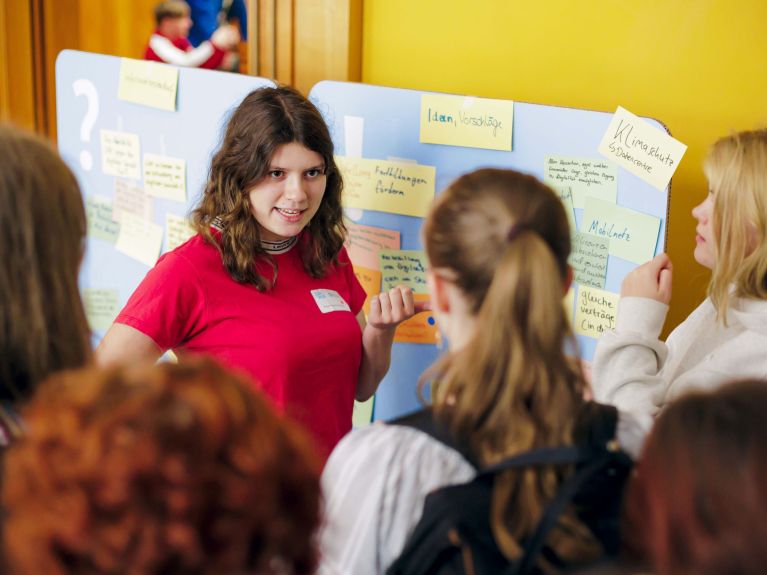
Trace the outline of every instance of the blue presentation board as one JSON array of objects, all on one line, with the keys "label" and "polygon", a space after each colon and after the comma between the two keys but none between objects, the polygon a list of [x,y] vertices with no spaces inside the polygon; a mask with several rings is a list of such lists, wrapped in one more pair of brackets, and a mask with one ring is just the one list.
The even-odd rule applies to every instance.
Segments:
[{"label": "blue presentation board", "polygon": [[[543,180],[545,155],[600,158],[597,149],[612,117],[613,113],[519,102],[514,102],[513,151],[504,151],[422,143],[419,139],[422,91],[323,80],[312,88],[309,96],[323,114],[330,127],[338,155],[346,155],[347,129],[348,125],[362,126],[362,158],[385,160],[397,158],[436,167],[436,194],[459,175],[481,167],[506,167],[532,174]],[[428,344],[395,343],[390,370],[376,394],[373,419],[386,420],[417,409],[420,404],[415,391],[419,375],[440,355],[437,346]],[[617,205],[660,218],[656,254],[664,250],[670,185],[661,192],[622,168],[618,168]],[[420,236],[422,218],[368,210],[352,210],[348,212],[356,223],[399,231],[402,250],[423,249]],[[609,255],[604,289],[618,294],[623,277],[638,264]],[[577,335],[581,355],[588,360],[592,359],[596,343],[594,338]],[[582,209],[575,209],[575,218],[580,231]],[[647,119],[653,126],[668,131],[659,121]]]},{"label": "blue presentation board", "polygon": [[[275,85],[273,81],[257,77],[189,68],[178,68],[176,111],[167,111],[118,99],[121,58],[66,50],[60,53],[56,63],[58,145],[61,155],[76,174],[86,201],[96,196],[110,201],[114,198],[116,182],[142,187],[143,182],[105,174],[102,170],[102,153],[100,135],[102,130],[138,135],[141,154],[156,154],[185,160],[186,175],[186,202],[162,198],[151,198],[149,218],[165,229],[166,213],[187,217],[198,200],[204,187],[211,157],[219,144],[227,117],[249,92],[259,87]],[[117,313],[150,268],[145,264],[116,250],[114,242],[89,235],[80,277],[82,290],[118,290]],[[93,326],[95,345],[103,337],[105,326]],[[90,167],[81,159],[84,154],[90,157]],[[162,242],[162,252],[166,251],[167,237]]]},{"label": "blue presentation board", "polygon": [[[60,152],[78,178],[87,204],[95,198],[111,202],[117,185],[143,186],[141,176],[132,180],[105,173],[102,169],[101,131],[128,133],[137,136],[141,153],[185,160],[186,196],[183,202],[153,197],[148,218],[164,228],[167,213],[186,217],[197,202],[203,189],[212,154],[218,147],[227,116],[253,88],[275,84],[269,79],[179,67],[175,111],[167,111],[118,99],[121,58],[66,50],[59,55],[56,67],[58,142]],[[515,102],[512,152],[420,143],[419,136],[421,91],[328,81],[316,85],[309,94],[329,124],[338,155],[346,155],[346,117],[363,123],[362,157],[373,159],[403,159],[436,167],[436,193],[462,173],[484,166],[507,167],[543,177],[545,155],[600,158],[596,150],[613,114],[609,113]],[[116,250],[115,240],[89,234],[80,280],[84,295],[97,289],[117,293],[115,304],[103,316],[117,313],[151,266]],[[419,375],[439,356],[435,345],[395,343],[390,371],[376,395],[374,419],[388,419],[416,409],[420,405],[415,391]],[[661,192],[619,167],[617,204],[661,219],[655,253],[664,249],[670,186]],[[422,218],[373,211],[347,210],[348,215],[357,223],[399,231],[402,249],[422,249],[420,237]],[[622,279],[636,264],[610,255],[604,289],[618,293]],[[596,342],[593,338],[577,336],[583,358],[592,358]],[[108,324],[94,325],[94,346],[101,339]],[[581,210],[575,209],[575,218],[580,227]],[[163,239],[161,251],[167,250],[167,238]],[[665,129],[658,121],[650,120],[653,125]]]}]

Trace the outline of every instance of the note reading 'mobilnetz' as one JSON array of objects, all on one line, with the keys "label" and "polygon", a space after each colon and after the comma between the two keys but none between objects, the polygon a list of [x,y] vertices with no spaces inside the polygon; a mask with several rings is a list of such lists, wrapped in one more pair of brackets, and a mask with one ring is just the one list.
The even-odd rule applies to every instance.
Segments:
[{"label": "note reading 'mobilnetz'", "polygon": [[598,150],[603,155],[649,183],[659,190],[664,190],[668,184],[687,148],[686,146],[663,131],[652,126],[619,105],[604,135]]},{"label": "note reading 'mobilnetz'", "polygon": [[379,211],[421,217],[427,214],[434,197],[436,171],[435,167],[415,164],[399,163],[381,160],[337,156],[335,160],[342,174],[344,182],[343,201],[344,207]]},{"label": "note reading 'mobilnetz'", "polygon": [[176,158],[145,153],[143,159],[144,188],[148,195],[184,203],[186,198],[185,160]]},{"label": "note reading 'mobilnetz'", "polygon": [[140,166],[140,143],[138,134],[106,130],[100,130],[102,165],[102,170],[105,174],[137,180],[141,179]]},{"label": "note reading 'mobilnetz'", "polygon": [[610,240],[596,235],[578,232],[573,237],[573,247],[570,257],[569,262],[574,272],[574,279],[579,284],[603,289],[605,285]]},{"label": "note reading 'mobilnetz'", "polygon": [[123,58],[121,62],[118,89],[118,99],[173,112],[176,108],[176,98],[178,83],[178,69],[172,66],[148,61]]},{"label": "note reading 'mobilnetz'", "polygon": [[581,285],[578,290],[574,324],[574,329],[577,334],[598,338],[606,331],[615,328],[619,295],[614,293]]},{"label": "note reading 'mobilnetz'", "polygon": [[423,94],[421,98],[420,123],[420,142],[427,143],[508,151],[512,151],[513,111],[513,101],[449,95]]},{"label": "note reading 'mobilnetz'", "polygon": [[408,286],[416,293],[428,293],[427,289],[425,271],[427,267],[427,260],[424,250],[383,250],[379,253],[382,278],[382,290],[386,291],[400,284]]},{"label": "note reading 'mobilnetz'", "polygon": [[544,161],[544,182],[558,188],[567,186],[571,190],[573,207],[581,209],[584,207],[585,197],[595,197],[615,204],[617,197],[617,166],[602,159],[547,155]]},{"label": "note reading 'mobilnetz'", "polygon": [[586,233],[595,235],[609,240],[609,254],[640,264],[653,258],[657,242],[660,223],[659,218],[636,211],[594,198],[587,198],[584,209],[581,230]]}]

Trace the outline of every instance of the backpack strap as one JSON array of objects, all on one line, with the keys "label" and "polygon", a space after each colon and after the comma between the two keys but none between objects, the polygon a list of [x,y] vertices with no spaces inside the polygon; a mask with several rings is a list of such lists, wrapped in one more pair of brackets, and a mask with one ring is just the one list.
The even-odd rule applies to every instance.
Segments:
[{"label": "backpack strap", "polygon": [[426,408],[398,418],[388,422],[388,424],[399,425],[416,429],[428,435],[439,442],[456,451],[479,472],[481,467],[479,463],[473,455],[470,447],[468,443],[460,440],[454,436],[446,426],[437,421],[431,408]]}]

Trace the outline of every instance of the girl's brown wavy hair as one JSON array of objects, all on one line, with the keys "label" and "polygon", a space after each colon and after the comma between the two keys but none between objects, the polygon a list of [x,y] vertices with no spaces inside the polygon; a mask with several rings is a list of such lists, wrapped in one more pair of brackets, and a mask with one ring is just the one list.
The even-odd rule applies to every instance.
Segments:
[{"label": "girl's brown wavy hair", "polygon": [[[341,206],[342,178],[333,157],[333,144],[326,124],[317,108],[295,89],[286,86],[261,88],[251,92],[233,112],[226,127],[222,144],[213,158],[203,196],[192,217],[195,230],[219,250],[228,273],[235,281],[254,285],[261,291],[270,290],[276,275],[276,268],[272,278],[265,278],[254,264],[260,259],[274,266],[274,262],[261,247],[259,227],[252,213],[249,195],[250,189],[267,175],[272,156],[279,146],[295,142],[321,155],[325,163],[326,189],[319,209],[305,230],[303,241],[299,242],[304,268],[311,277],[323,277],[329,265],[335,263],[345,237]],[[211,230],[214,220],[221,229],[220,234]]]},{"label": "girl's brown wavy hair", "polygon": [[314,535],[320,520],[319,466],[305,433],[276,414],[261,394],[250,390],[253,384],[225,370],[209,359],[193,362],[133,368],[63,372],[44,383],[23,413],[28,429],[27,436],[9,449],[6,457],[3,490],[6,565],[3,572],[12,575],[53,575],[162,574],[189,575],[313,573],[319,559]]},{"label": "girl's brown wavy hair", "polygon": [[78,287],[78,273],[83,254],[86,231],[86,216],[81,193],[74,175],[50,145],[37,137],[8,126],[0,126],[0,246],[2,250],[0,271],[0,401],[19,402],[31,395],[38,383],[55,371],[83,366],[91,357],[90,332]]},{"label": "girl's brown wavy hair", "polygon": [[[565,343],[576,345],[562,304],[571,246],[569,225],[562,203],[551,189],[531,176],[509,170],[482,169],[458,178],[436,201],[424,226],[424,240],[430,266],[458,287],[467,300],[478,326],[467,345],[442,357],[427,373],[421,384],[430,379],[435,414],[449,425],[457,437],[466,441],[483,464],[490,464],[530,449],[571,444],[585,386],[580,366],[565,356]],[[570,470],[552,467],[504,472],[494,483],[491,523],[497,543],[509,560],[520,558],[522,540],[531,535],[548,503],[552,500]],[[602,551],[594,536],[571,512],[564,515],[548,541],[561,560],[574,563],[591,561]],[[516,226],[512,239],[508,234]]]}]

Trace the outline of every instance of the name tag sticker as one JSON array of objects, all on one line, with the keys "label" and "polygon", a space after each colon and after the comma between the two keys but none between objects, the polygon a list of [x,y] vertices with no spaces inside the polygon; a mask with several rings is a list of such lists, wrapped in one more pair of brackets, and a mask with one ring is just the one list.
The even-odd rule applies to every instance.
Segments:
[{"label": "name tag sticker", "polygon": [[316,289],[310,291],[318,307],[322,313],[328,313],[338,311],[345,311],[350,312],[351,310],[347,302],[334,290],[322,289]]}]

